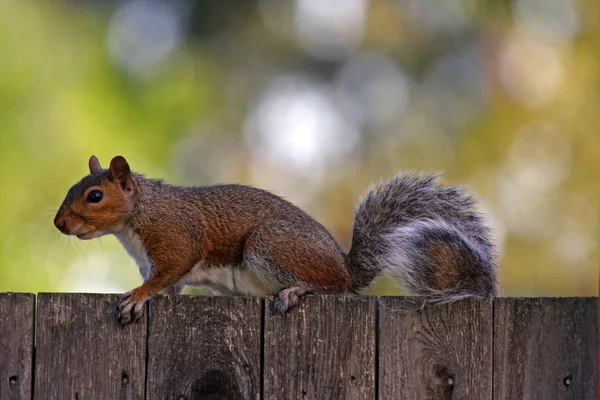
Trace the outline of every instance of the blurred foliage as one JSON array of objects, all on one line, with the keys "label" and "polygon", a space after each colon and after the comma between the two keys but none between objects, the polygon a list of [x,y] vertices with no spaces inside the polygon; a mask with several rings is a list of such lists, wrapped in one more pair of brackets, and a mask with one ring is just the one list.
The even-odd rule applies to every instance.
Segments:
[{"label": "blurred foliage", "polygon": [[[317,0],[279,1],[117,2],[45,2],[0,0],[0,167],[3,172],[0,199],[0,291],[126,291],[141,282],[133,262],[112,236],[87,242],[60,235],[51,222],[68,188],[87,173],[87,158],[95,153],[106,166],[114,155],[123,154],[135,170],[178,184],[237,182],[263,187],[292,200],[322,222],[346,248],[350,247],[353,206],[371,182],[403,170],[444,171],[444,180],[463,183],[479,194],[494,227],[501,249],[502,294],[527,296],[592,295],[598,294],[598,209],[600,165],[600,143],[596,130],[600,123],[600,27],[598,2],[569,0],[496,2],[451,0],[438,7],[431,2],[350,0],[327,6]],[[373,286],[376,294],[395,293],[385,281]]]}]

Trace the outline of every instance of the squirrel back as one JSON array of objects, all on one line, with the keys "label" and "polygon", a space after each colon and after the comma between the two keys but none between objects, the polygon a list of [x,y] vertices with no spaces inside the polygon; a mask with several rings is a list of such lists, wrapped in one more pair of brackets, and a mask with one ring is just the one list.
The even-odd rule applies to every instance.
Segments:
[{"label": "squirrel back", "polygon": [[171,185],[132,172],[126,160],[120,156],[113,158],[109,169],[102,169],[97,158],[92,156],[89,161],[90,173],[70,189],[53,222],[61,232],[85,240],[113,233],[138,264],[145,283],[126,294],[119,306],[123,323],[139,318],[148,299],[159,293],[179,293],[184,285],[207,286],[223,294],[278,295],[274,304],[282,312],[297,304],[301,296],[312,293],[357,292],[367,287],[376,276],[388,274],[396,278],[413,294],[420,295],[433,302],[447,302],[466,297],[487,297],[496,295],[496,252],[483,216],[476,211],[476,201],[461,188],[441,185],[436,176],[400,175],[371,189],[357,205],[351,250],[345,254],[328,231],[302,210],[282,198],[263,190],[240,185],[221,185],[202,187],[184,187]]}]

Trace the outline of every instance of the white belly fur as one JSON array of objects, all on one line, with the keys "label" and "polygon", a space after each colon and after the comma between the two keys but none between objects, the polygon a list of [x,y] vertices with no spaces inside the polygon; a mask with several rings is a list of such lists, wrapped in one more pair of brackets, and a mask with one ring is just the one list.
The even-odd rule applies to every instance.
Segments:
[{"label": "white belly fur", "polygon": [[144,280],[145,281],[149,279],[152,271],[152,263],[148,257],[144,244],[136,233],[132,229],[126,228],[115,235],[132,258],[136,261],[141,275]]},{"label": "white belly fur", "polygon": [[[241,269],[237,266],[217,266],[209,267],[203,262],[199,262],[173,286],[182,287],[186,285],[195,286],[205,286],[224,295],[234,295],[238,294],[251,295],[257,295],[276,294],[282,287],[258,272],[246,269]],[[125,229],[115,235],[129,254],[136,261],[144,282],[150,278],[152,270],[152,263],[148,256],[143,243],[137,234],[132,229]]]},{"label": "white belly fur", "polygon": [[258,295],[275,294],[281,289],[268,279],[258,272],[246,269],[241,269],[237,266],[217,266],[209,267],[203,261],[195,265],[190,272],[178,281],[178,285],[205,286],[224,295],[234,295],[238,294],[251,295]]}]

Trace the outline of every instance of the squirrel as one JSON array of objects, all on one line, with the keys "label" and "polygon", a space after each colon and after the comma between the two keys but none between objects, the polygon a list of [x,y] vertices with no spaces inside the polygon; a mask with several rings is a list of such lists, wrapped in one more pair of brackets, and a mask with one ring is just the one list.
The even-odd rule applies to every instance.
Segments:
[{"label": "squirrel", "polygon": [[352,244],[346,255],[326,228],[290,202],[265,190],[234,184],[194,187],[174,186],[132,171],[124,156],[114,156],[108,169],[103,169],[95,155],[89,159],[89,174],[70,188],[53,222],[62,233],[86,240],[113,233],[137,263],[144,281],[142,285],[122,295],[118,305],[119,322],[124,325],[143,316],[145,303],[157,294],[179,294],[185,285],[204,286],[223,295],[275,295],[274,306],[281,314],[298,304],[301,297],[308,294],[348,292],[359,294],[376,277],[385,273],[397,278],[411,294],[423,296],[428,302],[443,303],[469,297],[495,297],[497,292],[496,267],[497,252],[483,215],[476,210],[476,199],[462,188],[442,185],[436,175],[408,173],[373,186],[359,202],[355,210]]}]

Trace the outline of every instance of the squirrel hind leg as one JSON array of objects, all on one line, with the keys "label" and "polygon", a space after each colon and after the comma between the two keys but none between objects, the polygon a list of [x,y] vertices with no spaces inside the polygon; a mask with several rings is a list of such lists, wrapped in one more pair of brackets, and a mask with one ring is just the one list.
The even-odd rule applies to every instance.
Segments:
[{"label": "squirrel hind leg", "polygon": [[266,223],[255,229],[245,242],[242,267],[254,271],[268,282],[273,283],[269,286],[279,289],[284,288],[311,288],[322,292],[343,292],[350,289],[350,276],[343,253],[339,249],[334,241],[324,230],[320,231],[307,227],[283,224],[279,220],[271,223]]}]

